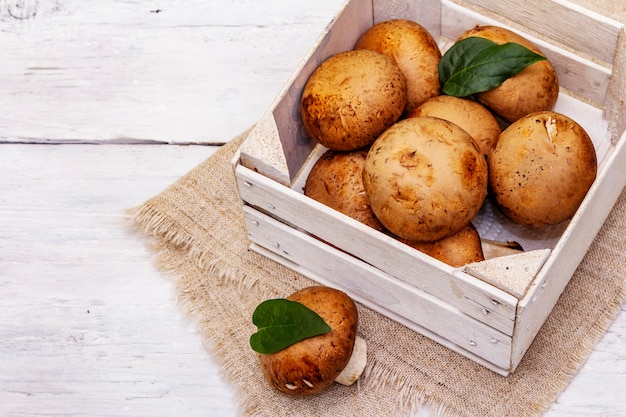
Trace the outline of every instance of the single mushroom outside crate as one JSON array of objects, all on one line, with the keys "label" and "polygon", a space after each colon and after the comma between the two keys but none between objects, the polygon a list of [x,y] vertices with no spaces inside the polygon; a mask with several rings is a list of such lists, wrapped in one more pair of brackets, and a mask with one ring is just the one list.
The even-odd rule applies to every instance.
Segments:
[{"label": "single mushroom outside crate", "polygon": [[303,305],[319,315],[331,330],[325,333],[303,339],[273,353],[259,353],[259,361],[265,378],[272,387],[285,394],[296,396],[304,396],[318,393],[335,382],[348,386],[353,384],[361,375],[365,367],[367,359],[367,350],[365,340],[357,336],[358,316],[357,308],[353,300],[342,291],[324,286],[313,286],[301,289],[290,295],[286,299]]}]

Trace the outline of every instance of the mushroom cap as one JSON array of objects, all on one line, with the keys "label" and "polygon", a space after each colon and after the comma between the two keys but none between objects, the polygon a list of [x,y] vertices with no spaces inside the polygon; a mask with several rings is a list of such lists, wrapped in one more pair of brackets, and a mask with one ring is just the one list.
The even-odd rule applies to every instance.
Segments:
[{"label": "mushroom cap", "polygon": [[328,150],[316,161],[307,178],[304,189],[305,195],[361,222],[381,232],[384,228],[371,209],[363,185],[362,174],[368,149],[359,149],[357,150],[343,152]]},{"label": "mushroom cap", "polygon": [[453,267],[460,267],[473,262],[479,262],[485,260],[481,244],[481,240],[477,230],[471,222],[457,233],[450,236],[434,242],[430,242],[412,241],[404,239],[399,239],[404,243],[424,253]]},{"label": "mushroom cap", "polygon": [[394,59],[402,71],[407,81],[407,101],[405,113],[410,113],[417,106],[429,98],[438,95],[441,88],[438,75],[438,65],[441,58],[441,52],[434,37],[422,26],[415,21],[398,19],[378,23],[365,32],[358,40],[355,48],[374,50],[382,53]]},{"label": "mushroom cap", "polygon": [[339,290],[323,286],[315,286],[302,289],[287,297],[288,300],[299,302],[317,313],[333,329],[328,333],[308,338],[272,354],[259,354],[260,363],[264,376],[271,386],[286,394],[297,396],[302,396],[314,394],[331,385],[350,360],[355,341],[358,322],[358,317],[356,305],[348,295]]},{"label": "mushroom cap", "polygon": [[370,148],[364,170],[363,183],[372,209],[380,221],[390,232],[404,239],[424,241],[433,241],[445,238],[457,232],[468,224],[480,209],[486,196],[488,176],[486,160],[469,134],[452,122],[443,119],[427,116],[419,116],[400,121],[383,133]]},{"label": "mushroom cap", "polygon": [[470,134],[484,155],[488,155],[491,150],[495,145],[502,130],[497,120],[489,110],[479,103],[473,100],[444,95],[440,95],[429,99],[416,108],[408,117],[425,116],[429,116],[438,117],[453,122]]},{"label": "mushroom cap", "polygon": [[372,143],[380,133],[397,121],[403,112],[406,102],[406,81],[400,69],[392,59],[381,53],[369,50],[352,50],[339,53],[328,58],[315,69],[305,84],[300,103],[300,110],[304,126],[310,135],[325,147],[335,150],[346,151],[360,148]]},{"label": "mushroom cap", "polygon": [[[478,100],[508,122],[512,122],[528,114],[540,111],[552,110],[558,97],[559,91],[558,76],[550,61],[546,59],[532,64],[514,76],[506,80],[498,87],[475,95]],[[545,56],[537,46],[527,39],[520,35],[507,29],[495,26],[478,26],[463,33],[458,40],[473,36],[489,39],[497,44],[503,44],[509,42],[517,43],[540,55]]]},{"label": "mushroom cap", "polygon": [[584,129],[569,117],[552,111],[546,111],[529,115],[512,124],[503,131],[488,160],[489,168],[489,183],[500,209],[511,219],[517,223],[533,227],[539,227],[557,224],[572,217],[582,201],[594,180],[597,172],[597,159],[593,143]]}]

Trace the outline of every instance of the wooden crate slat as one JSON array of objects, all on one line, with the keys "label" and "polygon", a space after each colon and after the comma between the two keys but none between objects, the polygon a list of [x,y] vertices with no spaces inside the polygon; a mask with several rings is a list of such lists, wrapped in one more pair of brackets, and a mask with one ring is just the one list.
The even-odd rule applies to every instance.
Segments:
[{"label": "wooden crate slat", "polygon": [[[441,31],[441,6],[438,4],[433,5],[433,0],[415,0],[411,1],[401,0],[372,0],[374,13],[374,23],[378,23],[384,21],[394,19],[409,19],[417,22],[428,30],[432,34],[435,39],[439,38]],[[427,9],[427,13],[423,12]]]},{"label": "wooden crate slat", "polygon": [[239,165],[236,170],[241,198],[249,204],[270,212],[273,216],[313,234],[338,247],[350,249],[351,254],[416,287],[430,293],[435,293],[444,300],[477,319],[481,320],[508,334],[512,333],[517,299],[503,291],[466,274],[459,270],[452,276],[453,268],[446,265],[366,226],[286,187],[278,187],[270,180]]},{"label": "wooden crate slat", "polygon": [[290,121],[286,123],[276,123],[289,169],[290,177],[294,178],[308,157],[315,143],[303,129],[300,122],[299,102],[303,88],[312,72],[327,58],[337,53],[353,49],[358,37],[368,28],[372,26],[373,18],[370,0],[355,0],[345,3],[337,17],[330,23],[289,81],[272,108],[272,114],[277,121]]},{"label": "wooden crate slat", "polygon": [[370,307],[388,316],[391,310],[396,315],[424,327],[466,350],[489,361],[498,367],[508,369],[510,364],[510,337],[477,320],[465,315],[457,309],[431,295],[417,289],[389,276],[376,268],[332,247],[309,235],[292,228],[249,206],[243,206],[250,240],[305,269],[310,277],[342,289],[352,296],[367,303]]},{"label": "wooden crate slat", "polygon": [[622,24],[607,17],[597,14],[565,0],[554,0],[550,1],[540,0],[465,0],[466,3],[472,4],[494,12],[507,19],[524,26],[583,54],[594,57],[608,64],[612,65],[620,31]]}]

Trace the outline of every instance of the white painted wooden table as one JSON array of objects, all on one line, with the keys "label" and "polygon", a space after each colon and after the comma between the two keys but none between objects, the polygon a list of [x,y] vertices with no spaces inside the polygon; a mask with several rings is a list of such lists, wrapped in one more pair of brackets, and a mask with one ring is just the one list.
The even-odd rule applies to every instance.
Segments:
[{"label": "white painted wooden table", "polygon": [[[153,265],[154,256],[142,238],[127,227],[124,211],[154,195],[213,153],[219,144],[244,130],[259,118],[341,2],[337,0],[311,2],[236,0],[139,1],[121,0],[0,0],[0,289],[0,416],[237,416],[231,390],[220,377],[218,367],[204,349],[192,325],[180,314],[171,281]],[[583,368],[546,416],[626,416],[626,306]]]}]

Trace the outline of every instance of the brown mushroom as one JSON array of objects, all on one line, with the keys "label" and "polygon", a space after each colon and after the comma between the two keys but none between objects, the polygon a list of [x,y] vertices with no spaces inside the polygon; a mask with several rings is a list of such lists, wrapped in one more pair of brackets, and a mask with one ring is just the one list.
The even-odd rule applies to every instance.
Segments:
[{"label": "brown mushroom", "polygon": [[344,51],[330,57],[317,67],[306,82],[300,101],[300,110],[304,126],[311,136],[324,146],[330,149],[344,151],[357,149],[370,144],[387,128],[397,121],[403,112],[406,102],[406,81],[400,69],[392,59],[381,53],[369,50]]},{"label": "brown mushroom", "polygon": [[474,225],[470,223],[456,233],[450,236],[434,242],[412,241],[413,240],[399,239],[404,243],[420,251],[453,267],[460,267],[473,262],[477,262],[485,260],[479,234]]},{"label": "brown mushroom", "polygon": [[345,385],[350,385],[359,377],[365,367],[366,353],[364,341],[357,336],[358,315],[356,305],[350,297],[340,290],[323,286],[314,286],[299,290],[287,297],[288,300],[299,302],[318,314],[331,328],[330,332],[302,340],[272,354],[259,354],[260,363],[264,376],[270,385],[283,393],[296,396],[316,394],[336,381]]},{"label": "brown mushroom", "polygon": [[440,91],[440,84],[438,74],[438,65],[441,58],[441,52],[434,37],[422,26],[416,22],[410,20],[396,19],[378,23],[364,33],[357,42],[356,49],[368,49],[378,51],[394,59],[404,74],[407,82],[407,101],[405,114],[412,112],[417,106],[429,98],[438,95]]},{"label": "brown mushroom", "polygon": [[501,132],[501,128],[497,120],[489,110],[479,103],[473,100],[444,95],[431,98],[416,108],[408,117],[425,116],[429,116],[438,117],[453,122],[462,128],[470,134],[484,155],[488,155],[491,150],[495,145]]},{"label": "brown mushroom", "polygon": [[363,182],[372,210],[384,226],[395,235],[405,239],[423,241],[437,241],[458,232],[472,220],[482,205],[486,196],[488,176],[486,160],[468,133],[450,121],[428,116],[419,116],[400,121],[383,133],[370,148],[364,169]]},{"label": "brown mushroom", "polygon": [[368,149],[359,149],[359,150],[343,152],[328,150],[317,160],[307,177],[304,189],[305,195],[361,222],[381,232],[384,228],[371,209],[363,185],[362,174]]},{"label": "brown mushroom", "polygon": [[[552,110],[558,97],[559,89],[558,76],[550,61],[546,59],[535,63],[527,67],[516,75],[508,79],[496,88],[476,94],[478,100],[508,122],[513,122],[528,114],[539,111]],[[496,26],[477,26],[461,34],[459,40],[474,36],[484,38],[499,44],[510,42],[517,43],[538,54],[545,56],[539,48],[526,38],[510,30]]]},{"label": "brown mushroom", "polygon": [[540,227],[559,223],[572,217],[582,201],[594,180],[597,172],[597,159],[593,143],[584,129],[572,119],[562,114],[550,111],[531,114],[522,118],[505,129],[500,136],[498,143],[488,159],[489,165],[489,183],[500,209],[511,219],[520,224],[533,227]]}]

